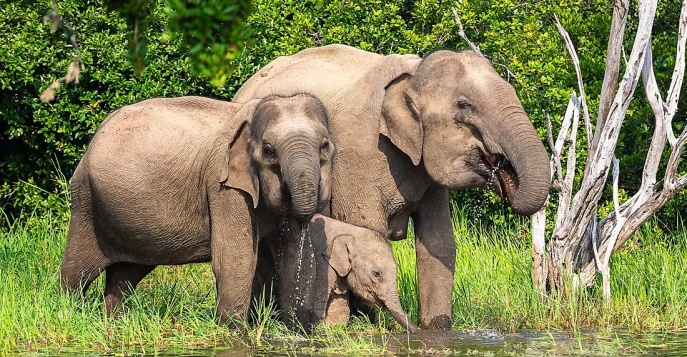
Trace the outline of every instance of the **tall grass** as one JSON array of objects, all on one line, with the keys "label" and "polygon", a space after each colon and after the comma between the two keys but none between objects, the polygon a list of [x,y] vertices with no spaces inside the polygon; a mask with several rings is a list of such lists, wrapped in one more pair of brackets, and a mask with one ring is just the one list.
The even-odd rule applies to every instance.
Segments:
[{"label": "tall grass", "polygon": [[[608,329],[625,329],[631,331],[660,330],[679,331],[687,330],[687,230],[677,230],[671,235],[666,235],[659,230],[655,222],[648,222],[611,260],[611,277],[612,299],[610,307],[604,307],[600,280],[595,286],[567,299],[556,296],[541,297],[531,284],[531,245],[528,229],[519,229],[515,226],[502,226],[486,229],[478,223],[468,222],[459,211],[454,222],[454,233],[456,241],[456,270],[452,304],[454,329],[489,328],[512,331],[526,329],[543,330]],[[418,310],[413,236],[406,240],[392,243],[399,268],[399,285],[403,305],[416,319]]]},{"label": "tall grass", "polygon": [[[276,318],[278,314],[269,302],[264,302],[252,321],[237,330],[217,325],[214,320],[215,301],[214,280],[208,264],[197,264],[174,267],[158,267],[125,302],[129,312],[118,320],[105,317],[102,299],[104,280],[100,276],[83,297],[63,295],[59,290],[59,266],[66,239],[66,222],[60,216],[27,214],[0,231],[0,352],[48,349],[53,351],[88,350],[113,353],[148,352],[167,348],[182,349],[221,345],[242,345],[270,350],[316,349],[321,352],[356,351],[362,354],[375,354],[383,352],[390,336],[383,334],[388,328],[398,328],[389,315],[373,323],[359,318],[349,327],[321,328],[306,337],[305,345],[290,332]],[[648,224],[612,260],[612,305],[604,309],[600,288],[592,287],[575,299],[542,298],[532,288],[530,280],[530,247],[527,234],[513,227],[485,229],[458,214],[454,223],[457,251],[453,307],[455,329],[493,328],[503,330],[565,330],[621,328],[631,330],[687,330],[687,234],[683,231],[673,236],[665,236]],[[404,309],[417,321],[418,313],[414,244],[412,237],[392,244],[399,267],[399,288]]]}]

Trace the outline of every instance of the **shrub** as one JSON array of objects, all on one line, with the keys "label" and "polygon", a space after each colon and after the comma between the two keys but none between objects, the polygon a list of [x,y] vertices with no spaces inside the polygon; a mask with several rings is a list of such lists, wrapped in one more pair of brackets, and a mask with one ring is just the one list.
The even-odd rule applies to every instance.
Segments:
[{"label": "shrub", "polygon": [[179,40],[171,40],[162,36],[166,19],[163,6],[154,7],[147,34],[150,39],[147,55],[150,63],[140,76],[136,76],[129,60],[126,37],[127,25],[114,12],[106,10],[98,1],[59,1],[57,10],[71,22],[78,35],[81,54],[86,70],[82,72],[79,84],[71,84],[58,90],[56,100],[50,103],[42,103],[37,97],[47,86],[63,75],[73,55],[73,50],[68,44],[69,31],[63,27],[52,35],[50,24],[42,24],[42,16],[50,11],[49,2],[38,2],[22,0],[3,4],[0,8],[0,127],[0,196],[17,209],[33,208],[27,204],[36,202],[26,197],[47,196],[28,182],[44,189],[50,194],[58,194],[60,190],[56,177],[56,162],[66,177],[70,177],[90,138],[102,120],[111,112],[119,107],[149,98],[188,95],[205,95],[228,99],[232,95],[226,89],[214,87],[206,80],[190,74],[190,66]]}]

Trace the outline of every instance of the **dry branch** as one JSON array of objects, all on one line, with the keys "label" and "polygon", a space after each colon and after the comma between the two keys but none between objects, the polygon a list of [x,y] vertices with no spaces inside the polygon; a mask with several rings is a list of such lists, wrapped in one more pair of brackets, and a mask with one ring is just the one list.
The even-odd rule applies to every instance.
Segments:
[{"label": "dry branch", "polygon": [[588,107],[586,101],[586,95],[578,57],[574,46],[567,31],[563,27],[555,14],[554,15],[557,29],[564,41],[566,47],[572,59],[575,70],[578,83],[578,89],[580,93],[580,100],[584,115],[584,119],[587,136],[588,147],[591,147],[591,142],[593,135],[593,130],[591,124]]},{"label": "dry branch", "polygon": [[484,56],[478,47],[468,39],[464,31],[464,29],[461,22],[457,12],[455,8],[452,8],[452,12],[459,28],[459,36],[465,40],[472,50],[481,56],[484,57]]},{"label": "dry branch", "polygon": [[[612,99],[618,82],[618,77],[620,60],[620,56],[623,51],[623,41],[624,33],[629,7],[629,0],[615,0],[608,45],[607,50],[606,67],[600,97],[599,109],[596,126],[598,132],[604,125],[612,103]],[[593,143],[594,147],[598,142],[599,138],[594,136]]]}]

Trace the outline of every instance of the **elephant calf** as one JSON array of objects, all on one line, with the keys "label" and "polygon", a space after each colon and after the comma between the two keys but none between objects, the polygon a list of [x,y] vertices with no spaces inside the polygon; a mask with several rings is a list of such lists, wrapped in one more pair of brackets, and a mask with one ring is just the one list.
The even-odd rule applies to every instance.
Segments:
[{"label": "elephant calf", "polygon": [[412,333],[418,331],[402,310],[397,287],[397,268],[389,242],[376,232],[317,214],[307,224],[297,223],[288,225],[283,229],[285,235],[289,235],[290,239],[266,240],[261,247],[266,250],[261,254],[260,271],[271,278],[282,313],[291,314],[308,330],[316,323],[323,321],[327,323],[347,323],[349,316],[348,296],[349,290],[368,307],[378,306],[389,311],[398,323]]},{"label": "elephant calf", "polygon": [[105,308],[110,315],[121,303],[122,295],[137,284],[158,265],[172,265],[210,261],[216,280],[219,320],[224,321],[231,316],[243,317],[248,308],[259,240],[278,231],[280,218],[285,216],[306,222],[329,201],[333,147],[329,141],[328,116],[319,100],[306,94],[288,97],[271,97],[250,101],[244,105],[198,97],[148,100],[116,110],[100,126],[72,177],[72,215],[61,270],[61,287],[68,292],[86,288],[102,271],[106,271]]}]

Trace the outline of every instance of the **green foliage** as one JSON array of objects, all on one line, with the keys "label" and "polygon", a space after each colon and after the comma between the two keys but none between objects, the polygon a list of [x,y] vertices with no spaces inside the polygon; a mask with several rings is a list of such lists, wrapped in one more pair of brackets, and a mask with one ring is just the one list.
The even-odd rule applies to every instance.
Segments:
[{"label": "green foliage", "polygon": [[250,8],[250,0],[236,0],[232,1],[220,0],[193,0],[189,1],[175,0],[166,0],[166,13],[169,19],[167,31],[171,36],[180,35],[186,46],[188,46],[194,71],[210,79],[214,85],[223,87],[230,72],[230,64],[239,54],[245,45],[246,39],[250,31],[243,26],[244,19],[248,16]]},{"label": "green foliage", "polygon": [[129,28],[134,29],[127,32],[127,41],[129,48],[129,52],[128,56],[138,73],[142,72],[149,61],[147,54],[147,33],[153,6],[156,4],[152,1],[136,1],[112,0],[107,3],[108,9],[118,11],[124,18]]},{"label": "green foliage", "polygon": [[[231,61],[236,58],[245,45],[248,33],[242,24],[248,15],[251,7],[249,0],[165,0],[164,7],[168,22],[166,32],[163,37],[166,39],[179,37],[190,55],[193,72],[210,79],[213,84],[220,87],[224,86],[231,69]],[[148,41],[147,30],[154,8],[161,5],[159,0],[106,0],[108,8],[116,11],[124,17],[130,30],[128,34],[129,56],[138,73],[142,72],[150,60],[147,54],[147,45]]]},{"label": "green foliage", "polygon": [[168,97],[188,95],[202,95],[228,99],[231,95],[225,89],[212,86],[207,80],[191,74],[191,67],[180,40],[163,38],[167,20],[163,6],[154,6],[146,35],[151,40],[147,47],[147,57],[150,61],[145,72],[138,77],[129,59],[126,39],[128,28],[125,22],[115,13],[104,8],[99,1],[58,1],[56,10],[72,23],[79,36],[81,57],[85,65],[79,84],[72,84],[59,88],[55,102],[43,103],[38,99],[39,94],[54,81],[62,76],[74,53],[68,41],[70,34],[64,26],[52,35],[51,25],[42,23],[42,17],[50,11],[50,2],[23,1],[3,2],[0,6],[0,200],[13,206],[19,209],[34,209],[34,197],[39,194],[48,197],[47,193],[34,189],[33,184],[51,194],[58,194],[62,189],[58,182],[60,169],[69,178],[96,128],[108,114],[122,106],[153,97]]},{"label": "green foliage", "polygon": [[[17,182],[32,182],[52,193],[59,191],[54,180],[54,161],[59,162],[66,176],[70,176],[90,137],[107,114],[120,107],[146,98],[194,94],[229,99],[246,79],[271,60],[314,46],[341,43],[380,53],[414,53],[421,56],[438,49],[466,49],[451,12],[452,7],[456,8],[468,36],[494,64],[498,72],[514,86],[542,139],[546,137],[545,112],[550,113],[556,133],[572,90],[578,91],[573,65],[554,26],[553,14],[557,15],[571,36],[579,55],[593,122],[604,73],[606,47],[612,8],[607,0],[567,0],[562,2],[466,1],[455,2],[391,0],[329,1],[315,0],[297,1],[255,0],[248,16],[247,2],[163,0],[148,0],[143,10],[127,7],[131,0],[110,0],[123,13],[141,11],[150,13],[142,38],[147,39],[145,58],[149,61],[143,74],[138,76],[128,57],[127,39],[132,37],[132,27],[115,12],[107,10],[97,1],[59,0],[57,11],[71,22],[78,33],[85,70],[78,85],[71,84],[58,90],[56,102],[45,104],[37,100],[38,94],[63,74],[74,53],[68,42],[68,31],[62,28],[55,34],[50,34],[50,25],[41,23],[42,16],[49,12],[49,4],[19,0],[0,6],[0,158],[0,197],[14,191],[13,198],[4,198],[19,207],[23,201]],[[616,154],[621,160],[620,185],[630,196],[639,185],[645,155],[653,128],[652,115],[640,87],[621,132]],[[670,1],[660,1],[654,30],[653,47],[656,77],[664,94],[668,86],[674,62],[679,7]],[[503,221],[526,225],[495,200],[493,194],[475,191],[454,193],[455,201],[474,204],[472,219],[496,223]],[[678,214],[684,214],[687,201],[683,193],[661,212],[661,222],[676,222]],[[625,48],[629,50],[636,25],[636,6],[633,2],[627,29]],[[578,147],[577,172],[581,173],[587,148],[584,143]],[[674,121],[675,131],[682,130],[685,124],[685,111],[681,108]],[[244,51],[237,55],[248,31],[252,37]],[[581,126],[578,136],[581,143],[586,142],[586,134]],[[225,87],[215,88],[207,78],[217,83],[227,80]],[[226,65],[230,60],[234,68],[232,73]],[[679,102],[687,102],[686,90]],[[683,162],[681,172],[687,172],[687,165]]]}]

